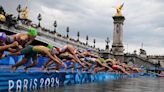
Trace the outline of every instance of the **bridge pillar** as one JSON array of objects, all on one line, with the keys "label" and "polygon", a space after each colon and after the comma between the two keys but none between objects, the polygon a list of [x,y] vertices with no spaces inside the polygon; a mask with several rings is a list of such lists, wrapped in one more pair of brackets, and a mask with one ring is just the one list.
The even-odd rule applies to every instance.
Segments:
[{"label": "bridge pillar", "polygon": [[123,23],[125,19],[125,17],[123,16],[113,16],[114,23],[113,21],[114,24],[113,37],[112,52],[112,53],[116,59],[119,59],[122,63],[124,60],[124,55],[123,50],[124,52],[123,43]]}]

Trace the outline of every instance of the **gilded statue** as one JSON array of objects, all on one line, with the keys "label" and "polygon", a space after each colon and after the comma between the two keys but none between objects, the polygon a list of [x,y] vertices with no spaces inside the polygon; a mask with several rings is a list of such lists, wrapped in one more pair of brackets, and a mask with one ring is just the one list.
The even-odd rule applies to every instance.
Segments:
[{"label": "gilded statue", "polygon": [[2,14],[0,14],[0,21],[5,22],[6,21],[6,17]]},{"label": "gilded statue", "polygon": [[117,7],[116,8],[116,12],[115,16],[122,16],[122,9],[124,5],[124,2],[123,4]]},{"label": "gilded statue", "polygon": [[27,7],[26,6],[23,10],[22,8],[22,12],[21,10],[22,14],[21,18],[24,19],[28,19],[28,17],[29,11]]}]

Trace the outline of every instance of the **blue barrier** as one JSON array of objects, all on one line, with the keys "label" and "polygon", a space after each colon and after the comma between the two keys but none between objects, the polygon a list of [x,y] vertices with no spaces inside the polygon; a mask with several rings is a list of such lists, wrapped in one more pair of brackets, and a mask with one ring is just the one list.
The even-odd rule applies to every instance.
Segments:
[{"label": "blue barrier", "polygon": [[147,70],[151,70],[151,71],[155,70],[164,71],[164,68],[152,67],[151,68],[147,68]]},{"label": "blue barrier", "polygon": [[[0,65],[13,65],[18,62],[21,61],[24,56],[22,55],[18,55],[20,56],[13,56],[7,57],[1,60],[0,61]],[[44,65],[48,59],[47,57],[38,57],[38,61],[37,59],[38,63],[36,67],[42,67],[42,65]],[[26,66],[32,63],[32,59],[31,59],[25,64],[23,65]]]},{"label": "blue barrier", "polygon": [[[22,91],[35,89],[51,87],[56,87],[73,84],[80,84],[92,82],[97,82],[101,81],[114,80],[126,78],[131,78],[138,77],[142,74],[140,73],[132,74],[129,76],[124,74],[108,73],[98,73],[95,75],[92,73],[75,73],[67,72],[69,73],[63,72],[50,72],[48,73],[44,72],[40,72],[40,70],[36,69],[30,70],[28,73],[22,72],[22,68],[20,69],[18,69],[18,71],[14,73],[10,73],[9,70],[9,69],[4,72],[5,71],[0,70],[0,91],[4,90],[13,91]],[[4,67],[3,70],[5,70]]]},{"label": "blue barrier", "polygon": [[8,58],[5,58],[1,60],[0,61],[0,65],[14,65],[15,64],[15,60],[11,57],[6,57]]}]

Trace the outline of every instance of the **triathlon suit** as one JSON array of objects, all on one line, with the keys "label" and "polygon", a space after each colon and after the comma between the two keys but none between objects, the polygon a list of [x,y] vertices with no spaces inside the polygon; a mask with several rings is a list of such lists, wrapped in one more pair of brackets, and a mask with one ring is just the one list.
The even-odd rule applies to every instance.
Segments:
[{"label": "triathlon suit", "polygon": [[[64,48],[60,48],[58,47],[53,50],[55,50],[55,54],[59,55],[59,54],[67,52],[67,46],[64,46]],[[76,48],[74,48],[73,51],[73,53],[76,53]]]},{"label": "triathlon suit", "polygon": [[[96,61],[97,66],[96,64],[97,67],[102,67],[102,65],[100,63],[105,63],[107,62],[107,59],[101,58],[98,60],[101,62],[99,63],[97,62]],[[107,68],[107,67],[106,66],[106,68]]]},{"label": "triathlon suit", "polygon": [[7,36],[7,42],[9,43],[13,43],[13,42],[18,40],[18,35],[21,33],[19,33],[13,36]]},{"label": "triathlon suit", "polygon": [[[59,49],[61,54],[62,53],[63,53],[67,51],[67,46],[63,46],[65,47]],[[76,48],[73,48],[73,53],[76,53]]]},{"label": "triathlon suit", "polygon": [[60,54],[59,57],[61,59],[63,59],[72,60],[72,59],[69,55],[68,53],[62,53],[64,54]]},{"label": "triathlon suit", "polygon": [[[62,48],[56,47],[57,48],[53,48],[52,47],[51,52],[59,57],[59,58],[64,59],[69,59],[69,60],[73,58],[70,58],[69,54],[66,53],[66,48]],[[62,55],[62,53],[63,53],[63,54]]]},{"label": "triathlon suit", "polygon": [[36,51],[33,51],[33,47],[35,46],[29,45],[27,46],[26,47],[22,49],[20,54],[24,55],[28,55],[30,59],[30,57],[33,57],[31,58],[36,57],[37,53]]},{"label": "triathlon suit", "polygon": [[94,64],[96,59],[91,57],[86,57],[83,59],[89,63]]},{"label": "triathlon suit", "polygon": [[89,68],[93,67],[92,68],[96,66],[96,61],[95,63],[96,59],[97,58],[89,57],[85,57],[85,61],[87,61],[87,62],[92,64],[93,65]]},{"label": "triathlon suit", "polygon": [[[111,69],[120,69],[120,66],[119,65],[115,65],[114,63],[114,65],[110,64],[107,65],[113,68]],[[108,61],[113,62],[112,58],[111,60]]]},{"label": "triathlon suit", "polygon": [[115,69],[119,69],[119,66],[117,65],[112,65],[112,68]]},{"label": "triathlon suit", "polygon": [[[15,41],[16,41],[20,44],[22,44],[21,40],[18,38],[21,33],[17,33],[19,34],[16,34],[12,36],[8,36],[7,39],[7,43],[9,44],[14,42]],[[23,41],[23,45],[28,42],[30,41],[27,39]]]}]

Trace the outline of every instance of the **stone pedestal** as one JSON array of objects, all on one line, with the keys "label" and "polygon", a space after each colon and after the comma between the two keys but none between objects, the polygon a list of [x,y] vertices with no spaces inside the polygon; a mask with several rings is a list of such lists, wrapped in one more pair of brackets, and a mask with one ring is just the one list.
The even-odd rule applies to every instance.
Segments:
[{"label": "stone pedestal", "polygon": [[105,59],[113,58],[113,57],[110,52],[111,51],[101,51],[99,52],[100,56],[101,57]]},{"label": "stone pedestal", "polygon": [[124,60],[124,55],[123,50],[124,52],[123,43],[123,23],[125,19],[124,16],[113,16],[114,24],[113,37],[112,52],[112,53],[116,59],[119,59],[122,63]]}]

